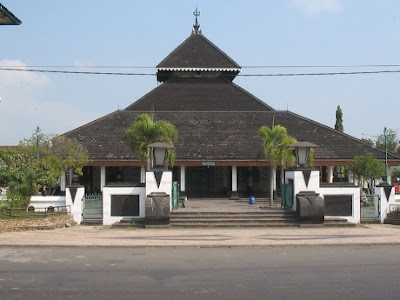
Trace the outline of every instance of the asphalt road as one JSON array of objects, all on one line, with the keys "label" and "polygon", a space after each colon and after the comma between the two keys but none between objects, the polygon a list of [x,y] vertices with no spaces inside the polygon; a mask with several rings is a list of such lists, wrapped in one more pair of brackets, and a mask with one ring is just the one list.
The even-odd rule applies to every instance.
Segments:
[{"label": "asphalt road", "polygon": [[287,247],[252,248],[147,248],[61,247],[0,247],[0,299],[246,299],[398,299],[400,294],[399,274],[400,270],[400,246],[379,246]]}]

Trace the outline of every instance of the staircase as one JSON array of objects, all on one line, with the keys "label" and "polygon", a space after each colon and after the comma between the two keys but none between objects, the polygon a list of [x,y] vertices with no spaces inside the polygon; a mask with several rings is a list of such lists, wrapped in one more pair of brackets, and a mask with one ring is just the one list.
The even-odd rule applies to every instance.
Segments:
[{"label": "staircase", "polygon": [[232,227],[280,227],[287,226],[289,227],[294,226],[298,227],[300,224],[297,216],[295,212],[290,212],[282,210],[267,210],[269,211],[257,212],[188,212],[172,211],[170,217],[170,227],[175,228],[207,228],[211,227],[215,228]]}]

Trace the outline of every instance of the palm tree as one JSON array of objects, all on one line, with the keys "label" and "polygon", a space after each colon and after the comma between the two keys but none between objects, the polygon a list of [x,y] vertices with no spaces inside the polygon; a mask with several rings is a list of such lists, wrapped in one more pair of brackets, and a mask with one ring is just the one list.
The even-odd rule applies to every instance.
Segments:
[{"label": "palm tree", "polygon": [[[134,154],[143,162],[147,161],[147,169],[150,169],[150,161],[151,155],[150,150],[146,146],[155,142],[166,142],[171,144],[177,140],[178,134],[177,130],[173,124],[163,120],[154,122],[148,114],[142,114],[137,116],[135,120],[125,132],[123,138],[128,141],[130,147]],[[168,149],[168,158],[172,164],[175,156],[175,153],[173,149]]]},{"label": "palm tree", "polygon": [[273,197],[274,185],[275,169],[278,164],[281,164],[281,185],[283,182],[283,167],[293,164],[294,158],[293,154],[286,146],[297,141],[292,137],[287,134],[287,130],[284,126],[280,125],[273,125],[270,127],[262,126],[259,130],[259,136],[263,143],[263,151],[266,158],[270,160],[271,165],[270,170],[270,202],[273,206]]}]

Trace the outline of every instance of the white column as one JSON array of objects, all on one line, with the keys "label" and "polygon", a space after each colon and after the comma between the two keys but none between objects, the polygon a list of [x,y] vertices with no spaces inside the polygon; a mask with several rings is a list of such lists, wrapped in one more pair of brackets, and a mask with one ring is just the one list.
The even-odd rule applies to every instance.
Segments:
[{"label": "white column", "polygon": [[331,166],[327,166],[327,182],[329,183],[333,183],[333,168],[335,167]]},{"label": "white column", "polygon": [[60,190],[62,191],[66,191],[66,174],[65,170],[63,170],[61,171],[60,180]]},{"label": "white column", "polygon": [[101,166],[100,179],[100,190],[103,191],[103,187],[105,186],[106,182],[106,168],[105,166]]},{"label": "white column", "polygon": [[232,166],[232,192],[237,192],[237,166]]},{"label": "white column", "polygon": [[348,175],[348,182],[350,183],[354,183],[354,176],[353,172],[350,172],[349,170]]},{"label": "white column", "polygon": [[146,179],[146,171],[145,166],[142,166],[140,170],[140,183],[145,183]]},{"label": "white column", "polygon": [[186,176],[185,178],[186,173],[185,166],[181,166],[180,169],[180,190],[181,192],[185,192],[186,188],[185,186]]}]

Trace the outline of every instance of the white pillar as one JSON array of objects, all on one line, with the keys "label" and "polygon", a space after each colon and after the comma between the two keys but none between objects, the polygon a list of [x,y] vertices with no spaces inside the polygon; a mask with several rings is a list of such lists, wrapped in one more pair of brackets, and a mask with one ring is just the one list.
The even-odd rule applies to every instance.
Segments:
[{"label": "white pillar", "polygon": [[100,179],[100,190],[103,191],[103,188],[106,184],[106,168],[105,166],[101,166]]},{"label": "white pillar", "polygon": [[62,191],[66,191],[66,174],[65,170],[63,170],[61,171],[60,180],[60,190]]},{"label": "white pillar", "polygon": [[180,190],[181,192],[185,192],[186,188],[185,186],[186,176],[185,178],[186,173],[185,166],[181,166],[180,169]]},{"label": "white pillar", "polygon": [[237,192],[237,166],[232,166],[232,192]]},{"label": "white pillar", "polygon": [[350,183],[354,183],[354,176],[353,172],[350,172],[349,170],[348,175],[348,182]]},{"label": "white pillar", "polygon": [[145,183],[146,179],[146,171],[145,166],[141,166],[140,173],[140,183]]},{"label": "white pillar", "polygon": [[329,183],[333,183],[333,168],[335,167],[331,166],[327,166],[327,182]]}]

